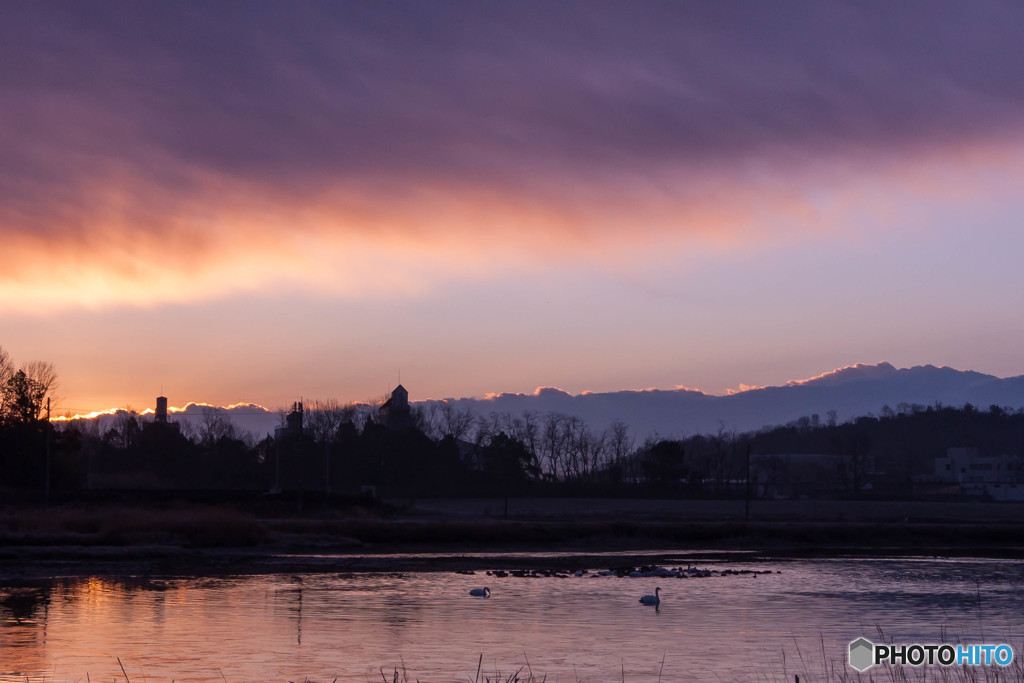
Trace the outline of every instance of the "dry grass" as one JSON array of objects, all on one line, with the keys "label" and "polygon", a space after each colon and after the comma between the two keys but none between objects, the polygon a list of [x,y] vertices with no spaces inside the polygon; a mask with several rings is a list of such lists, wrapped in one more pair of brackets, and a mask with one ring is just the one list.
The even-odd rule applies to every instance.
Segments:
[{"label": "dry grass", "polygon": [[[930,665],[915,666],[883,664],[859,672],[848,666],[845,659],[830,658],[826,653],[824,637],[820,636],[816,653],[805,655],[794,638],[794,646],[788,655],[784,650],[778,659],[756,676],[755,681],[782,681],[794,683],[798,675],[800,683],[1024,683],[1024,662],[1021,658],[1022,650],[1020,644],[1014,648],[1014,660],[1007,666],[952,666]],[[871,640],[881,643],[892,643],[892,639],[876,624],[877,636]],[[964,644],[962,639],[941,637],[941,641],[953,644]]]},{"label": "dry grass", "polygon": [[0,545],[112,545],[167,544],[201,547],[254,545],[267,537],[266,527],[253,517],[231,507],[190,505],[155,508],[111,504],[100,506],[71,506],[52,508],[36,508],[7,511],[0,515]]},{"label": "dry grass", "polygon": [[[752,680],[756,683],[889,683],[1024,683],[1024,662],[1019,655],[1022,651],[1020,646],[1015,647],[1013,660],[1009,666],[903,666],[881,665],[860,673],[849,667],[846,661],[828,657],[823,637],[819,637],[818,652],[805,654],[794,639],[794,648],[789,653],[782,651],[778,659],[749,678],[734,679],[739,683]],[[526,663],[510,673],[495,672],[489,673],[483,669],[483,654],[478,659],[475,673],[464,677],[467,683],[547,683],[547,674],[534,674],[527,657]],[[423,683],[420,679],[411,677],[404,662],[389,672],[379,669],[384,683]],[[615,678],[621,683],[663,683],[664,659],[658,674],[644,679],[628,678],[624,667]],[[879,627],[877,641],[892,642]],[[589,683],[574,673],[570,683]],[[948,641],[943,642],[960,643],[959,639]],[[561,675],[558,681],[566,681]]]},{"label": "dry grass", "polygon": [[322,508],[300,515],[293,505],[263,503],[109,503],[0,509],[0,546],[177,545],[187,547],[235,547],[262,544],[352,547],[361,543],[440,549],[445,547],[502,548],[588,547],[606,549],[668,547],[767,549],[772,552],[911,552],[953,554],[959,547],[970,553],[1022,554],[1023,521],[975,523],[920,521],[813,521],[667,520],[626,516],[618,519],[586,517],[516,519],[423,517],[395,519],[383,518],[380,511],[363,508]]}]

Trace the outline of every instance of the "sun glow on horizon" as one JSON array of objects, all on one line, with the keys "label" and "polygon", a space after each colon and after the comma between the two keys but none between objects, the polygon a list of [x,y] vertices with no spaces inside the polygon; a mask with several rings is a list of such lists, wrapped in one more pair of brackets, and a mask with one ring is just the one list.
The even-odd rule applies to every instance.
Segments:
[{"label": "sun glow on horizon", "polygon": [[1024,323],[1020,314],[1024,154],[1024,63],[1018,58],[1024,11],[999,2],[987,12],[948,1],[939,11],[814,4],[797,13],[684,4],[563,6],[529,2],[452,12],[429,4],[407,13],[385,4],[198,6],[188,14],[145,2],[112,9],[86,2],[12,6],[0,26],[0,61],[18,65],[16,76],[3,81],[0,175],[0,343],[16,357],[53,361],[75,417],[103,417],[129,401],[150,407],[154,387],[216,407],[246,396],[260,406],[288,405],[292,396],[377,397],[399,366],[413,377],[417,395],[502,397],[557,390],[576,397],[618,391],[692,391],[723,396],[814,380],[789,380],[883,357],[910,366],[925,360],[992,373],[1014,370]]}]

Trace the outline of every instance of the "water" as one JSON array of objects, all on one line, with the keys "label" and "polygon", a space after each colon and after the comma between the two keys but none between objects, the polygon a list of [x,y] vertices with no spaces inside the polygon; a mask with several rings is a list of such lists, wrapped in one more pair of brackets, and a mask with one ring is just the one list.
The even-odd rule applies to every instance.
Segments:
[{"label": "water", "polygon": [[[55,580],[39,587],[0,587],[0,681],[124,681],[121,664],[131,680],[223,681],[258,680],[373,681],[405,664],[410,681],[473,681],[481,653],[484,674],[506,676],[525,666],[549,681],[658,681],[701,680],[791,680],[798,672],[802,681],[823,680],[823,661],[845,667],[845,644],[862,635],[877,642],[878,627],[897,642],[955,640],[1011,643],[1018,654],[1024,632],[1024,563],[1017,561],[892,558],[778,561],[757,563],[700,563],[707,568],[772,570],[771,574],[680,579],[598,577],[522,578],[448,573],[267,575],[219,578],[79,578]],[[637,601],[660,585],[663,601],[658,611]],[[487,585],[493,590],[490,599],[470,598],[469,588]]]}]

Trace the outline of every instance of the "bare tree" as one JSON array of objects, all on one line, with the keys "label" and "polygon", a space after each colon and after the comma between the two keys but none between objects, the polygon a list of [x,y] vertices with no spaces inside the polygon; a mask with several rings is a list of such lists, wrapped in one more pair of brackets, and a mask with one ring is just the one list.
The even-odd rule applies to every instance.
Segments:
[{"label": "bare tree", "polygon": [[417,409],[419,414],[416,420],[419,430],[434,441],[438,441],[444,436],[440,428],[440,408],[438,403],[428,402],[423,404]]},{"label": "bare tree", "polygon": [[598,471],[605,468],[607,464],[608,451],[606,439],[606,431],[599,434],[592,433],[589,428],[585,428],[584,431],[586,450],[586,458],[585,456],[586,469],[584,476],[588,479],[592,479]]},{"label": "bare tree", "polygon": [[9,389],[15,370],[14,366],[7,351],[0,346],[0,422],[6,419],[9,411],[9,404],[12,398]]},{"label": "bare tree", "polygon": [[[716,432],[708,437],[711,458],[710,463],[712,467],[715,488],[716,492],[721,492],[724,486],[728,486],[736,469],[738,463],[735,445],[736,441],[736,436],[734,431],[727,428],[724,422],[721,422]],[[801,418],[809,425],[810,418]],[[803,432],[807,429],[802,427]]]},{"label": "bare tree", "polygon": [[541,448],[541,467],[546,476],[553,480],[557,479],[564,459],[564,435],[562,427],[564,416],[556,413],[548,413],[545,417],[542,425],[540,438]]},{"label": "bare tree", "polygon": [[113,427],[105,433],[105,439],[114,445],[123,448],[129,448],[137,444],[141,433],[141,424],[138,413],[130,405],[122,409],[117,410],[114,415]]},{"label": "bare tree", "polygon": [[502,416],[493,411],[490,415],[476,418],[473,423],[474,428],[473,433],[473,439],[474,445],[478,448],[482,448],[487,447],[496,435],[502,431]]},{"label": "bare tree", "polygon": [[540,443],[540,424],[535,413],[531,411],[527,411],[523,413],[521,423],[522,427],[520,433],[516,436],[526,447],[536,463],[540,459],[538,458]]},{"label": "bare tree", "polygon": [[585,423],[578,416],[568,416],[562,422],[564,435],[565,455],[563,462],[563,477],[567,479],[581,479],[585,473],[587,465],[586,460],[588,450],[586,441],[588,436]]},{"label": "bare tree", "polygon": [[192,421],[187,419],[183,419],[178,422],[180,432],[183,437],[194,443],[198,443],[200,439],[198,426]]},{"label": "bare tree", "polygon": [[474,421],[473,413],[468,410],[461,410],[456,407],[453,401],[445,400],[437,404],[437,427],[442,436],[450,436],[456,440],[463,440]]},{"label": "bare tree", "polygon": [[38,385],[43,392],[44,396],[51,395],[56,389],[58,385],[56,371],[52,363],[41,361],[29,361],[23,365],[21,369],[25,372],[27,377]]},{"label": "bare tree", "polygon": [[41,419],[46,406],[47,398],[53,398],[52,393],[57,385],[57,375],[52,363],[40,361],[31,361],[23,365],[16,371],[7,352],[0,347],[0,419],[20,423],[28,423]]},{"label": "bare tree", "polygon": [[14,372],[14,366],[7,351],[2,347],[0,347],[0,386],[5,386]]},{"label": "bare tree", "polygon": [[605,451],[604,435],[594,435],[585,421],[577,416],[563,416],[561,423],[563,452],[562,465],[562,478],[589,480],[602,462]]},{"label": "bare tree", "polygon": [[345,420],[346,414],[346,408],[337,399],[330,398],[323,400],[317,400],[307,403],[304,418],[304,422],[315,441],[320,442],[332,441],[336,438],[338,431]]},{"label": "bare tree", "polygon": [[205,407],[202,412],[198,435],[201,442],[208,446],[213,444],[223,438],[231,439],[236,438],[235,428],[229,417],[221,410],[215,408]]},{"label": "bare tree", "polygon": [[634,439],[628,434],[628,426],[620,420],[615,420],[607,431],[606,441],[610,460],[609,465],[617,469],[625,480],[636,480],[636,472],[627,471],[628,458],[634,449]]},{"label": "bare tree", "polygon": [[330,469],[332,443],[337,440],[339,431],[347,416],[351,422],[351,415],[346,412],[346,408],[336,399],[330,398],[323,401],[313,401],[311,407],[306,410],[306,420],[314,440],[324,444],[324,493],[329,495],[331,478]]}]

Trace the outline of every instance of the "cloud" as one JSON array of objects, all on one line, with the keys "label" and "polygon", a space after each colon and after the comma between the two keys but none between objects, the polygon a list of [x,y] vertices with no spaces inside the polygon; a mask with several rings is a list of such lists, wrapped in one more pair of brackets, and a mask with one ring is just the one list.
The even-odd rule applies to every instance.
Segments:
[{"label": "cloud", "polygon": [[505,392],[497,393],[489,392],[480,400],[487,401],[494,401],[511,400],[529,398],[545,398],[549,399],[568,398],[572,397],[572,394],[560,388],[548,386],[536,387],[533,392],[529,394],[518,392]]},{"label": "cloud", "polygon": [[[204,403],[188,402],[184,407],[168,407],[169,420],[194,430],[200,428],[207,412],[210,411],[227,417],[240,432],[250,434],[259,439],[274,433],[274,429],[282,423],[280,414],[261,405],[253,403],[241,403],[224,406],[216,406]],[[102,432],[116,426],[118,417],[133,413],[150,422],[155,412],[152,408],[141,411],[119,408],[58,418],[54,421],[73,423],[84,421],[96,425],[98,431]]]},{"label": "cloud", "polygon": [[732,396],[733,395],[746,392],[765,388],[765,386],[757,385],[751,385],[740,383],[738,388],[735,389],[731,388],[727,388],[726,395]]},{"label": "cloud", "polygon": [[1024,66],[1017,56],[1024,11],[1011,3],[903,3],[899,7],[807,2],[778,7],[615,3],[475,5],[436,3],[399,8],[385,4],[214,4],[183,8],[148,3],[112,6],[68,2],[7,7],[0,31],[0,115],[0,232],[8,262],[0,275],[0,300],[33,307],[187,300],[297,286],[353,296],[416,293],[438,277],[481,277],[492,271],[574,259],[594,262],[640,247],[761,239],[816,223],[810,183],[843,187],[849,173],[885,169],[949,150],[1004,148],[1023,134]]}]

